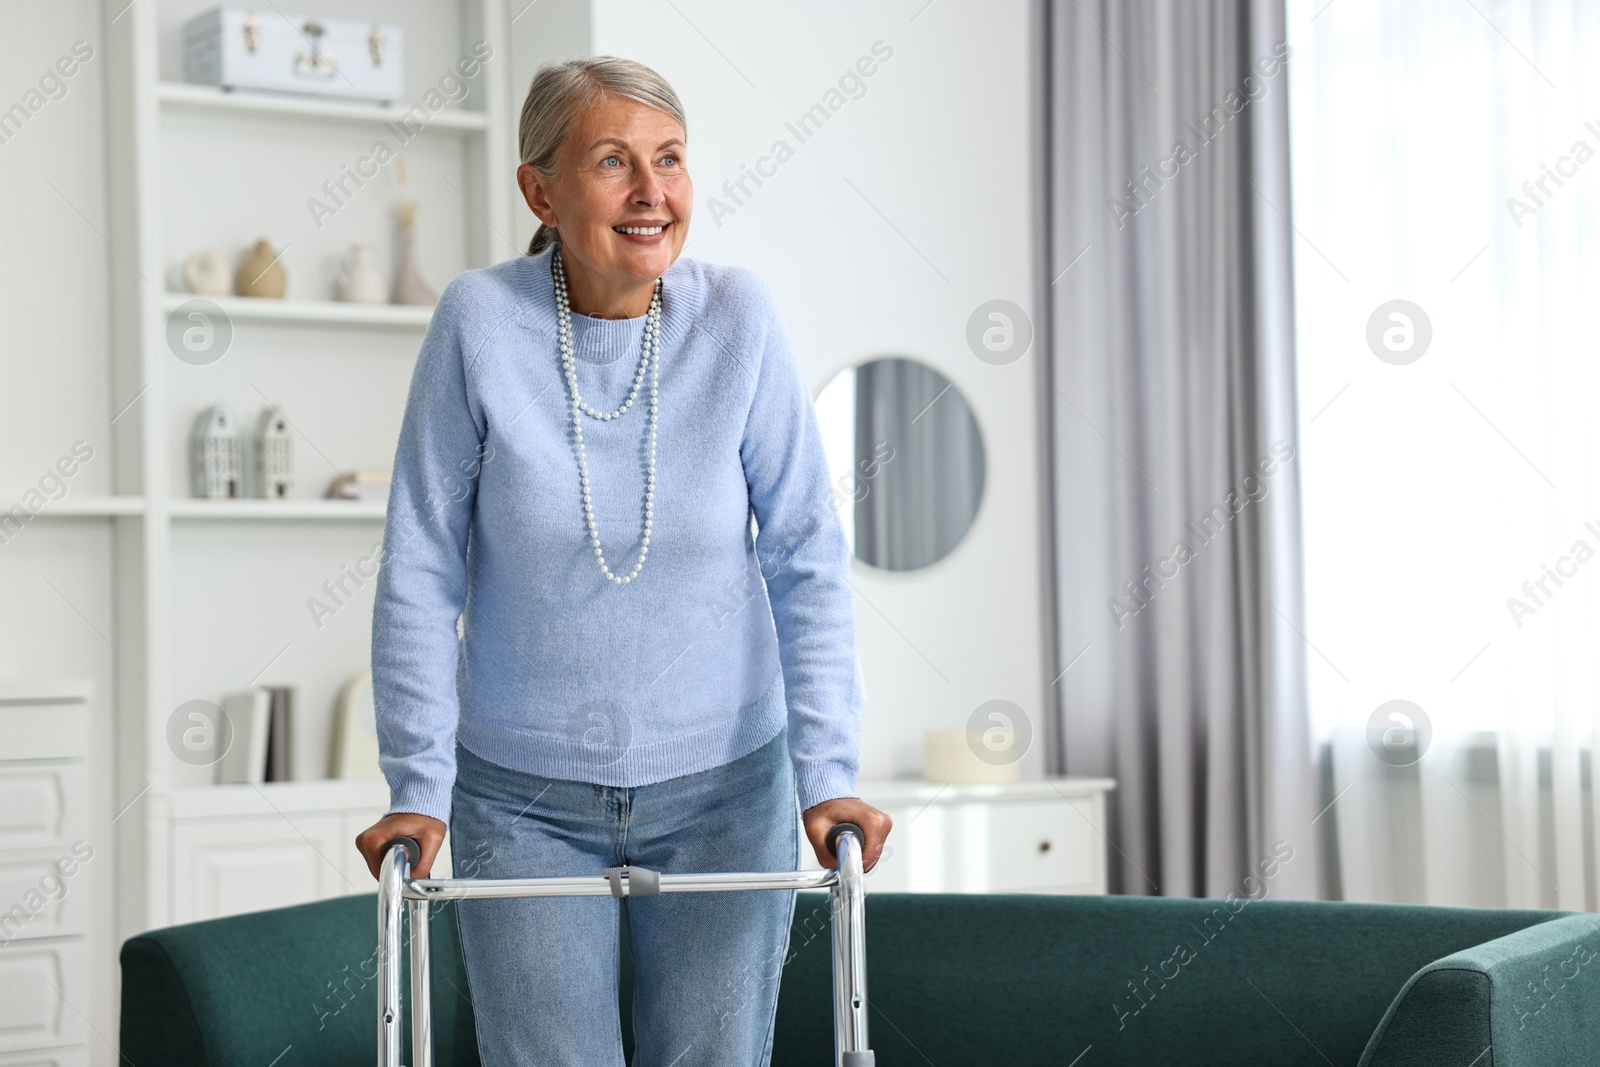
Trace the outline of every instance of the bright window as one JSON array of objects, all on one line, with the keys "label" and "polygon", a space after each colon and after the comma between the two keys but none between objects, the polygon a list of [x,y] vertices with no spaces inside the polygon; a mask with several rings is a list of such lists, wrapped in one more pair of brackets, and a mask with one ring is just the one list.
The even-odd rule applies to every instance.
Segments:
[{"label": "bright window", "polygon": [[1438,726],[1474,729],[1547,724],[1556,706],[1594,708],[1600,643],[1600,309],[1600,102],[1593,60],[1600,42],[1600,5],[1519,0],[1288,0],[1290,101],[1296,306],[1312,709],[1319,735],[1396,697],[1417,702]]}]

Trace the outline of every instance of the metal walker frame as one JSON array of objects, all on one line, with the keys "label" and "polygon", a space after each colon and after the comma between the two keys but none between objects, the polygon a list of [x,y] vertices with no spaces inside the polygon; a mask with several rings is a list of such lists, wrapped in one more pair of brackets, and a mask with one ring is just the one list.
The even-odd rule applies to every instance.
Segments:
[{"label": "metal walker frame", "polygon": [[521,879],[413,879],[410,871],[420,860],[420,845],[411,837],[395,837],[386,844],[379,878],[377,978],[378,1067],[400,1067],[402,1054],[401,933],[403,900],[410,932],[413,1067],[433,1067],[429,905],[431,901],[556,896],[650,896],[671,892],[706,892],[770,889],[830,889],[835,1067],[874,1067],[874,1055],[868,1046],[864,912],[865,886],[862,853],[863,832],[856,824],[839,823],[830,829],[826,843],[837,859],[838,868],[790,872],[669,874],[623,865],[592,876]]}]

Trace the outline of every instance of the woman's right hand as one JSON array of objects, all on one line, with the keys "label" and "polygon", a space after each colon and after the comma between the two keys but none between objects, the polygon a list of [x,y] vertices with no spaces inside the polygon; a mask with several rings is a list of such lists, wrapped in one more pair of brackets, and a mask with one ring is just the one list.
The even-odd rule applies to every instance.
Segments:
[{"label": "woman's right hand", "polygon": [[377,881],[387,843],[397,837],[404,836],[414,838],[420,846],[420,860],[411,870],[412,878],[426,878],[445,838],[446,824],[426,815],[402,812],[387,815],[356,837],[355,844],[365,859],[372,875]]}]

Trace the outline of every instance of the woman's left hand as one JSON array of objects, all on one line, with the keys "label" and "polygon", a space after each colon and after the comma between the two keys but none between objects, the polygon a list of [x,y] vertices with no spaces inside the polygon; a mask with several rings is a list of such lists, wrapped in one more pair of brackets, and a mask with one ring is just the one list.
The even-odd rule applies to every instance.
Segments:
[{"label": "woman's left hand", "polygon": [[892,818],[859,798],[837,798],[821,802],[803,812],[803,825],[818,860],[824,868],[837,868],[837,859],[828,848],[827,833],[838,823],[852,823],[860,827],[864,837],[862,850],[864,870],[871,870],[881,854],[885,840],[892,826]]}]

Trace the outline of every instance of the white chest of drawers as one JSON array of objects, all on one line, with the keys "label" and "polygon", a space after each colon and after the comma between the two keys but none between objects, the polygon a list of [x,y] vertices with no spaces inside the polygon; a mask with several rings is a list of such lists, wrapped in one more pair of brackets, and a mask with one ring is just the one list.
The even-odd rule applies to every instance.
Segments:
[{"label": "white chest of drawers", "polygon": [[46,1067],[86,1067],[89,979],[86,940],[90,877],[110,861],[88,840],[88,705],[93,683],[88,678],[56,681],[0,681],[0,1065],[25,1064]]},{"label": "white chest of drawers", "polygon": [[[1023,892],[1102,894],[1107,891],[1106,795],[1116,784],[1110,779],[1060,778],[1003,785],[943,785],[912,781],[866,781],[858,786],[864,800],[889,814],[894,822],[883,856],[867,876],[869,892],[933,892],[956,893]],[[808,847],[803,849],[803,867],[818,866]]]}]

